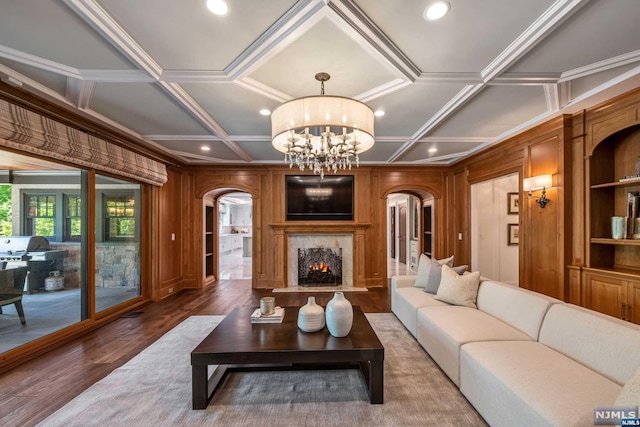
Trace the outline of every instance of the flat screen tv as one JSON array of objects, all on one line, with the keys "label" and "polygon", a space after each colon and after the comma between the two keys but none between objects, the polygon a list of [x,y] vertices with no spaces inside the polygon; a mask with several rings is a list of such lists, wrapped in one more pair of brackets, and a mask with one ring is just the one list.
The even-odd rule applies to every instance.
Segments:
[{"label": "flat screen tv", "polygon": [[354,192],[354,175],[325,176],[322,180],[319,176],[299,175],[286,175],[286,220],[291,221],[337,220],[353,220]]}]

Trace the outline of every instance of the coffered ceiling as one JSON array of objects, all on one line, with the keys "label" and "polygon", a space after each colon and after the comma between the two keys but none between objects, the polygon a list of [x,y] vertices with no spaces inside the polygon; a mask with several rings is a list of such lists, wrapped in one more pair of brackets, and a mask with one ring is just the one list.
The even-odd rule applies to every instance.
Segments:
[{"label": "coffered ceiling", "polygon": [[439,21],[425,21],[422,13],[431,0],[227,0],[231,12],[223,18],[210,13],[202,0],[0,0],[0,79],[114,125],[186,164],[272,164],[282,162],[283,156],[270,145],[270,117],[258,114],[292,98],[320,94],[314,74],[327,71],[332,77],[325,85],[326,94],[353,97],[386,114],[375,122],[376,145],[361,156],[361,164],[449,164],[562,113],[571,113],[640,86],[640,4],[639,0],[449,0],[451,11]]}]

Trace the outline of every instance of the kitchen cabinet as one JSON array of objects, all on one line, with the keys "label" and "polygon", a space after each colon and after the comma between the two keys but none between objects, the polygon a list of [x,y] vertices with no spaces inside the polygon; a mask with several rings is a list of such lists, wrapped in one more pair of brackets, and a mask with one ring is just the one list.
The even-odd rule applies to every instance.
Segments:
[{"label": "kitchen cabinet", "polygon": [[232,226],[252,226],[252,221],[251,214],[252,206],[247,204],[248,205],[242,205],[238,204],[236,205],[231,205],[230,209],[231,215],[230,221]]},{"label": "kitchen cabinet", "polygon": [[242,249],[243,245],[242,236],[241,234],[225,234],[219,236],[219,249],[220,253],[227,253],[238,249]]},{"label": "kitchen cabinet", "polygon": [[625,277],[618,274],[609,274],[587,270],[585,273],[585,282],[587,291],[586,298],[586,307],[608,315],[635,323],[640,324],[640,281],[635,280],[631,277]]}]

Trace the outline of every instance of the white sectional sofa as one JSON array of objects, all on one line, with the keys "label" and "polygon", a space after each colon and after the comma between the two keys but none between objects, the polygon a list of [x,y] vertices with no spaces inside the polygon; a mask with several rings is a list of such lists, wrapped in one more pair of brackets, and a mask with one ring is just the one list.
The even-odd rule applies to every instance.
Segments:
[{"label": "white sectional sofa", "polygon": [[[593,424],[594,407],[599,406],[639,404],[640,395],[640,327],[602,314],[533,292],[484,278],[480,281],[477,297],[477,308],[451,305],[435,299],[435,295],[413,286],[416,276],[393,276],[391,282],[392,311],[491,426],[589,426]],[[623,387],[627,383],[636,385]]]}]

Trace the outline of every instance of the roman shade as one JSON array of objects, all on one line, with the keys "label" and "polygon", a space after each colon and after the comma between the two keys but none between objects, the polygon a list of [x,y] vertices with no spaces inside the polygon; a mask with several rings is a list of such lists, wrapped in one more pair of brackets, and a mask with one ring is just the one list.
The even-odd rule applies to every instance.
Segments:
[{"label": "roman shade", "polygon": [[70,127],[51,119],[10,103],[4,100],[0,100],[0,145],[16,150],[60,160],[77,165],[115,174],[158,186],[163,185],[167,180],[166,165],[117,145]]}]

